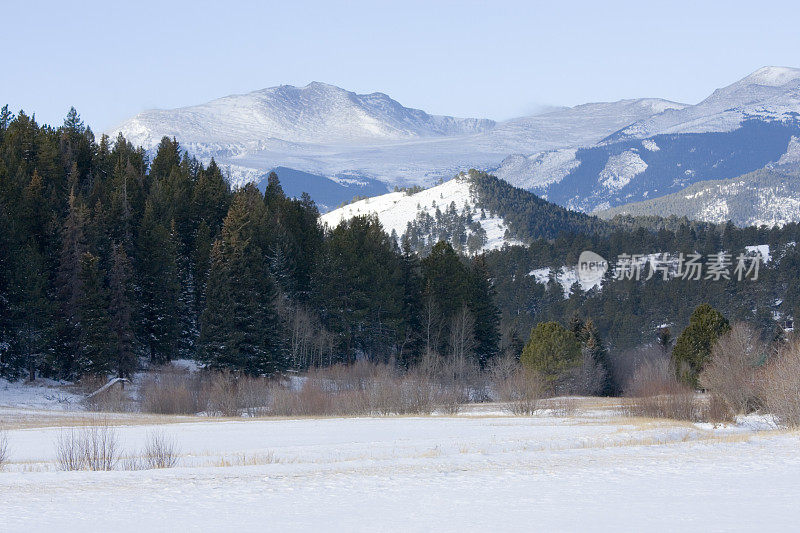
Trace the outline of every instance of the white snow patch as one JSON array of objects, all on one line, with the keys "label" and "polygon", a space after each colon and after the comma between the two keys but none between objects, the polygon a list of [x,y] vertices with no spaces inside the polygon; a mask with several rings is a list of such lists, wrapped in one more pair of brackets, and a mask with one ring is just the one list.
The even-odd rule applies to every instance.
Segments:
[{"label": "white snow patch", "polygon": [[606,188],[612,190],[618,190],[626,186],[633,178],[642,173],[647,169],[647,165],[641,158],[637,152],[631,151],[627,151],[610,157],[604,169],[600,172],[598,181]]},{"label": "white snow patch", "polygon": [[577,149],[561,149],[542,152],[526,156],[522,155],[512,155],[505,159],[496,173],[497,177],[510,182],[521,188],[530,189],[543,188],[554,183],[558,183],[581,163],[576,158]]},{"label": "white snow patch", "polygon": [[656,142],[651,139],[646,139],[642,141],[642,145],[646,150],[654,152],[660,150],[660,148],[657,144]]}]

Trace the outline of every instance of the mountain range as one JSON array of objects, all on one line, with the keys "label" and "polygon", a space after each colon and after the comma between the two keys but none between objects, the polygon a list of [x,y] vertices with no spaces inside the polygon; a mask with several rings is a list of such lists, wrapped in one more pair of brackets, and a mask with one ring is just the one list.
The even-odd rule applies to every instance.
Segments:
[{"label": "mountain range", "polygon": [[[791,158],[793,147],[800,135],[800,69],[767,66],[716,92],[695,106],[652,98],[586,104],[504,121],[434,115],[404,106],[382,93],[358,94],[330,85],[315,82],[302,87],[280,86],[179,109],[146,111],[127,120],[107,133],[121,133],[134,143],[153,151],[163,136],[176,137],[187,150],[202,160],[213,158],[228,171],[233,184],[263,180],[267,172],[276,168],[290,195],[301,183],[325,211],[355,196],[375,196],[396,186],[433,185],[471,168],[491,171],[510,184],[527,189],[554,203],[580,211],[596,212],[673,194],[701,181],[732,179]],[[743,219],[767,220],[756,205]]]}]

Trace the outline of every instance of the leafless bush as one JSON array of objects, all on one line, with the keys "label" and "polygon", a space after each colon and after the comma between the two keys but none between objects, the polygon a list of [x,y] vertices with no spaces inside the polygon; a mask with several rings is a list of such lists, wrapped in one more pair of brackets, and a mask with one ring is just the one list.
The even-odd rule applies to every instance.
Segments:
[{"label": "leafless bush", "polygon": [[108,425],[100,425],[81,428],[72,428],[68,430],[62,430],[57,440],[56,451],[58,465],[63,470],[81,470],[104,471],[114,469],[119,457],[116,431]]},{"label": "leafless bush", "polygon": [[210,415],[215,415],[232,417],[239,415],[238,381],[236,376],[228,372],[215,372],[213,373],[206,373],[202,376],[205,378],[202,383],[202,397],[206,399],[206,409]]},{"label": "leafless bush", "polygon": [[625,412],[631,416],[641,416],[655,418],[662,418],[697,421],[705,418],[704,406],[697,399],[694,391],[678,382],[672,369],[666,360],[653,359],[644,363],[635,371],[631,380],[626,388],[626,394],[630,397],[625,404]]},{"label": "leafless bush", "polygon": [[129,412],[135,409],[135,405],[121,385],[117,385],[98,393],[84,400],[87,410],[99,412]]},{"label": "leafless bush", "polygon": [[295,391],[276,381],[271,382],[268,387],[269,406],[260,412],[274,416],[354,416],[420,414],[432,412],[434,404],[448,400],[441,391],[446,390],[423,373],[414,371],[404,373],[389,365],[360,362],[350,366],[338,365],[325,369],[318,369],[310,372],[299,389]]},{"label": "leafless bush", "polygon": [[0,470],[2,470],[7,462],[9,458],[8,445],[8,438],[7,434],[5,430],[0,429]]},{"label": "leafless bush", "polygon": [[140,389],[141,407],[142,412],[158,414],[195,414],[206,409],[205,403],[201,401],[201,384],[200,377],[183,372],[167,371],[152,372],[145,377]]},{"label": "leafless bush", "polygon": [[761,370],[761,379],[760,394],[766,410],[773,415],[778,423],[790,427],[800,427],[800,343],[795,342],[784,347],[765,368]]},{"label": "leafless bush", "polygon": [[174,467],[177,463],[179,452],[176,444],[174,440],[165,436],[164,432],[154,431],[148,434],[143,454],[144,458],[144,464],[150,469],[157,469],[170,468]]},{"label": "leafless bush", "polygon": [[628,389],[630,385],[634,380],[634,375],[639,369],[648,364],[669,365],[670,355],[666,349],[659,345],[647,345],[622,351],[614,350],[609,351],[609,358],[613,382],[621,386],[626,394],[632,393]]},{"label": "leafless bush", "polygon": [[582,360],[580,365],[563,373],[554,383],[554,392],[559,395],[587,395],[589,396],[601,394],[607,377],[605,369],[596,361],[589,350],[583,348],[582,353]]},{"label": "leafless bush", "polygon": [[256,377],[240,376],[237,385],[237,402],[240,410],[251,417],[257,416],[261,413],[265,412],[269,405],[271,381],[266,378]]},{"label": "leafless bush", "polygon": [[491,367],[490,372],[493,392],[499,400],[508,403],[508,408],[513,414],[518,415],[530,416],[540,407],[541,401],[546,395],[547,385],[538,373],[519,364],[515,359],[506,357],[499,360]]},{"label": "leafless bush", "polygon": [[702,387],[708,390],[717,415],[729,419],[741,414],[746,414],[755,410],[759,406],[757,375],[757,366],[765,356],[767,347],[761,342],[756,331],[747,324],[739,323],[733,326],[731,330],[720,338],[713,347],[711,357],[700,376],[699,380]]}]

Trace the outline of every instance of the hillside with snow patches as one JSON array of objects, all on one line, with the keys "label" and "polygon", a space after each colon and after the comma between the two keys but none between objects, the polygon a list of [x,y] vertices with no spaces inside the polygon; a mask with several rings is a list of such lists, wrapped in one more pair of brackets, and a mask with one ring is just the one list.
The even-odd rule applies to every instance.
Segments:
[{"label": "hillside with snow patches", "polygon": [[797,186],[800,179],[800,169],[788,169],[784,167],[762,169],[733,179],[698,182],[676,193],[654,199],[629,204],[598,212],[600,218],[609,219],[617,215],[645,216],[650,215],[666,216],[673,215],[715,223],[724,223],[730,221],[739,226],[782,226],[790,222],[800,220],[800,191]]}]

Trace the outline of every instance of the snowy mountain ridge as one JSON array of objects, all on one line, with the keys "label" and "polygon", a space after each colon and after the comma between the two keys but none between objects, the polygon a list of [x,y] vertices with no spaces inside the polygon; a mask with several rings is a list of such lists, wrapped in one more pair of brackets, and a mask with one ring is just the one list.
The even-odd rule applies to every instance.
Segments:
[{"label": "snowy mountain ridge", "polygon": [[203,104],[169,110],[151,110],[140,113],[107,132],[114,138],[120,132],[132,143],[153,150],[164,136],[177,138],[190,153],[205,161],[213,157],[229,170],[234,184],[250,181],[280,165],[336,180],[358,178],[376,179],[391,185],[431,185],[469,168],[494,169],[509,154],[574,147],[593,144],[631,123],[668,109],[682,109],[685,105],[658,99],[623,100],[618,102],[585,104],[570,108],[562,108],[498,123],[492,120],[430,115],[420,110],[405,107],[383,93],[361,95],[327,84],[315,82],[304,87],[282,86],[222,98]]},{"label": "snowy mountain ridge", "polygon": [[292,143],[344,144],[480,133],[493,127],[495,122],[484,119],[463,119],[446,116],[429,115],[423,111],[404,107],[383,93],[357,94],[329,84],[313,82],[303,87],[284,85],[222,98],[203,104],[170,110],[152,110],[143,112],[117,126],[113,131],[121,131],[132,143],[149,148],[155,147],[163,136],[176,137],[182,142],[195,146],[206,145],[209,151],[218,151],[227,148],[234,156],[248,150],[281,146],[289,149]]},{"label": "snowy mountain ridge", "polygon": [[730,85],[716,90],[708,97],[696,105],[680,109],[669,110],[662,114],[650,117],[630,125],[611,139],[630,138],[647,138],[659,134],[725,132],[737,128],[748,118],[756,118],[778,120],[795,119],[800,111],[800,69],[795,68],[768,66],[759,69],[742,79]]}]

